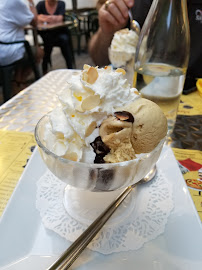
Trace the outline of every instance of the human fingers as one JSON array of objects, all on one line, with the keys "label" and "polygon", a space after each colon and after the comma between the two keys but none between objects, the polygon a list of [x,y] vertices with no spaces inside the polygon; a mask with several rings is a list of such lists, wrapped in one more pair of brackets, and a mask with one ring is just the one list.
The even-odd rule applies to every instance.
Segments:
[{"label": "human fingers", "polygon": [[120,21],[120,17],[127,19],[128,17],[128,9],[132,7],[134,3],[134,1],[132,0],[110,0],[106,1],[104,6],[107,11],[113,16],[114,16],[117,21]]},{"label": "human fingers", "polygon": [[99,11],[99,24],[102,30],[107,33],[114,32],[117,30],[121,28],[121,27],[116,19],[102,6]]}]

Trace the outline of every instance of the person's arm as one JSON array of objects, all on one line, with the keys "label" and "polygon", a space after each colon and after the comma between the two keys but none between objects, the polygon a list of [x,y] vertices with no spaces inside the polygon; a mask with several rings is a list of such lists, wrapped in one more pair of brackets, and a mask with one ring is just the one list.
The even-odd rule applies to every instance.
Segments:
[{"label": "person's arm", "polygon": [[110,62],[109,63],[108,53],[108,49],[111,43],[111,41],[113,37],[113,33],[107,34],[103,32],[101,28],[99,28],[97,32],[93,35],[89,43],[88,50],[89,48],[89,53],[95,65],[102,66],[108,65]]},{"label": "person's arm", "polygon": [[31,22],[29,23],[33,26],[36,26],[37,24],[37,14],[38,16],[37,11],[33,2],[33,0],[28,0],[29,4],[29,7],[34,16]]},{"label": "person's arm", "polygon": [[102,5],[102,6],[99,10],[99,27],[98,31],[94,34],[89,43],[89,52],[95,64],[101,66],[109,64],[108,53],[108,47],[110,46],[114,33],[119,30],[123,28],[127,25],[128,19],[128,9],[132,7],[134,3],[134,0],[117,0],[115,1],[108,1],[108,5],[106,8],[106,4]]},{"label": "person's arm", "polygon": [[63,22],[63,16],[61,15],[49,15],[39,14],[38,17],[38,22],[41,23],[56,23]]},{"label": "person's arm", "polygon": [[46,22],[51,23],[58,23],[63,22],[64,18],[63,15],[48,15],[48,21]]}]

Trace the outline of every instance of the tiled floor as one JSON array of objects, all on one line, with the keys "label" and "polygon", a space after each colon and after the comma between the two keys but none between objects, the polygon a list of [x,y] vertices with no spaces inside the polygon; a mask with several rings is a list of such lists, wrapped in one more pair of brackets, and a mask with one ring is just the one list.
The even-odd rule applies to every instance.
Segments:
[{"label": "tiled floor", "polygon": [[[52,54],[52,66],[51,70],[60,69],[65,69],[66,67],[65,62],[60,52],[60,49],[56,47],[55,47]],[[94,65],[93,64],[93,63],[87,52],[83,52],[79,55],[76,53],[75,53],[76,69],[82,69],[84,64]],[[0,85],[0,106],[3,102],[2,89]],[[31,76],[29,81],[33,82],[32,76]],[[28,82],[27,87],[29,84]],[[19,90],[23,90],[23,87],[22,89]]]}]

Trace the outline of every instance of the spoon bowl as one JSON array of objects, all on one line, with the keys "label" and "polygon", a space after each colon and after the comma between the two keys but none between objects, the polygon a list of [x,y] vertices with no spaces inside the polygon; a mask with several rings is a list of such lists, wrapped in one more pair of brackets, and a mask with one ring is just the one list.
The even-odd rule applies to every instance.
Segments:
[{"label": "spoon bowl", "polygon": [[128,12],[130,20],[130,28],[134,31],[139,35],[140,33],[140,27],[139,23],[135,20],[133,18],[131,10],[129,8]]}]

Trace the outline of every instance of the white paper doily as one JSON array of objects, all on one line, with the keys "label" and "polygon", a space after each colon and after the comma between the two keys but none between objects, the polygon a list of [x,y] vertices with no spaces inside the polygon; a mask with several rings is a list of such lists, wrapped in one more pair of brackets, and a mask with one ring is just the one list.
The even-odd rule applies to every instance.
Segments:
[{"label": "white paper doily", "polygon": [[[134,191],[132,191],[128,200],[128,206],[130,209],[128,216],[123,219],[120,218],[120,222],[113,222],[102,229],[88,246],[88,248],[103,254],[108,254],[121,251],[136,250],[142,247],[144,243],[154,239],[164,231],[167,220],[173,208],[172,185],[159,169],[158,172],[154,180],[147,184],[137,186]],[[36,206],[40,213],[43,223],[45,227],[52,230],[73,243],[88,226],[71,217],[66,211],[63,203],[64,191],[66,184],[57,178],[48,170],[37,182],[37,191]],[[120,214],[126,206],[123,203],[118,210]]]}]

